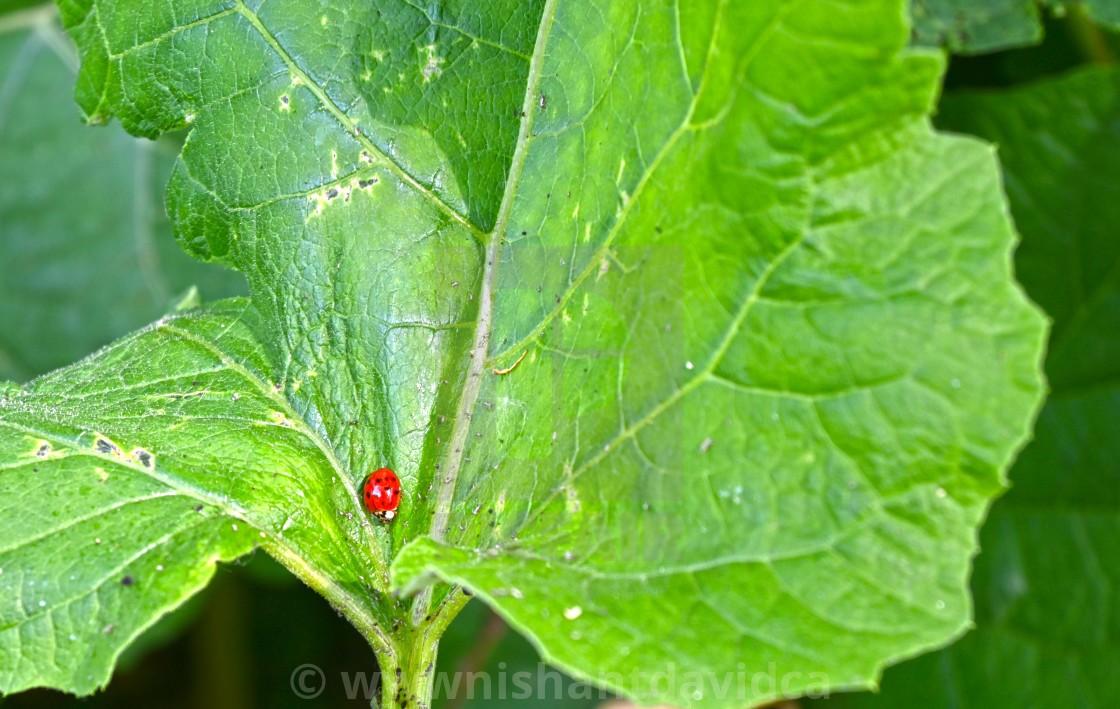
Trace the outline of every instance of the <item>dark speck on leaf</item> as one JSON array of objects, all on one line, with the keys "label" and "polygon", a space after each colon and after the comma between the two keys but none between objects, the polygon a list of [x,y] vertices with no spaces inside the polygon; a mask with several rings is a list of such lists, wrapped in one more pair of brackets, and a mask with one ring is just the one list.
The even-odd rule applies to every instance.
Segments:
[{"label": "dark speck on leaf", "polygon": [[195,380],[193,381],[192,382],[192,386],[197,386],[201,383],[200,382],[199,380]]},{"label": "dark speck on leaf", "polygon": [[333,199],[338,196],[339,192],[336,188],[332,188],[328,190],[327,197],[329,199]]},{"label": "dark speck on leaf", "polygon": [[133,576],[127,575],[121,579],[121,585],[127,587],[134,585],[135,582]]},{"label": "dark speck on leaf", "polygon": [[203,507],[200,503],[200,505],[197,505],[194,509],[195,512],[200,513],[203,511]]}]

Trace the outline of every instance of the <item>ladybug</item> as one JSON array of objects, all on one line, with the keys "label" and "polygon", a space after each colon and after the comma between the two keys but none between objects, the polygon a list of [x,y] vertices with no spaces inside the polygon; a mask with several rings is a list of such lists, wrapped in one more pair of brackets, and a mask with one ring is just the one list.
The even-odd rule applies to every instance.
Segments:
[{"label": "ladybug", "polygon": [[401,484],[397,475],[390,468],[380,468],[369,475],[363,486],[363,501],[366,509],[383,522],[390,522],[395,518],[400,499]]}]

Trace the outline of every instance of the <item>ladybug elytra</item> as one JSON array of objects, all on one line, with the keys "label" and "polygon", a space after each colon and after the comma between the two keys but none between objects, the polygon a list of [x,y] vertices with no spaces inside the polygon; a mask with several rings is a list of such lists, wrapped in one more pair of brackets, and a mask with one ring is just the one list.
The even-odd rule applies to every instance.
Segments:
[{"label": "ladybug elytra", "polygon": [[380,468],[368,476],[363,486],[363,501],[366,509],[383,522],[391,522],[395,517],[400,500],[401,484],[399,478],[390,468]]}]

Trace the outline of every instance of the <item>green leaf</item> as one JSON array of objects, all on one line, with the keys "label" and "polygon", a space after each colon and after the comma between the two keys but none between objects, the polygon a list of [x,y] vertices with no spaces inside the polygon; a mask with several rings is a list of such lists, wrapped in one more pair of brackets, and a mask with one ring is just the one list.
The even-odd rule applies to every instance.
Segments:
[{"label": "green leaf", "polygon": [[983,547],[972,583],[978,627],[949,649],[890,669],[884,677],[882,695],[852,695],[846,703],[856,706],[903,707],[957,707],[965,697],[969,705],[992,707],[1051,706],[1111,707],[1120,702],[1120,682],[1114,670],[1120,661],[1114,618],[1120,617],[1118,558],[1115,541],[1120,530],[1120,441],[1115,433],[1120,414],[1120,246],[1114,227],[1120,220],[1120,160],[1113,148],[1120,140],[1120,71],[1094,69],[1010,91],[959,94],[945,98],[939,120],[947,127],[977,134],[999,143],[1013,213],[1024,237],[1017,255],[1018,272],[1031,295],[1055,318],[1046,368],[1053,392],[1039,419],[1034,441],[1025,449],[1011,472],[1012,490],[994,506],[980,538]]},{"label": "green leaf", "polygon": [[203,265],[183,254],[170,239],[171,229],[162,206],[164,189],[177,151],[174,141],[153,142],[131,138],[117,127],[94,131],[80,125],[72,96],[78,56],[58,24],[56,10],[51,6],[3,18],[0,24],[0,254],[0,378],[22,381],[68,363],[165,313],[173,298],[195,284],[208,299],[244,294],[244,279],[229,270]]},{"label": "green leaf", "polygon": [[0,674],[5,692],[43,684],[86,694],[105,683],[120,649],[157,618],[201,588],[212,575],[215,562],[235,558],[260,545],[292,566],[294,557],[315,563],[304,579],[356,616],[376,614],[368,580],[353,571],[367,565],[369,523],[362,521],[352,488],[336,475],[330,450],[323,450],[267,378],[264,356],[242,321],[248,305],[242,300],[201,311],[169,317],[76,365],[37,380],[23,389],[9,386],[0,400],[0,570]]},{"label": "green leaf", "polygon": [[1044,9],[1057,15],[1083,9],[1091,19],[1113,30],[1120,30],[1120,3],[1115,0],[1078,0],[1072,3],[1061,0],[911,0],[910,9],[914,24],[913,39],[918,44],[930,46],[945,46],[955,53],[977,54],[1036,44],[1042,40],[1043,34],[1041,15]]},{"label": "green leaf", "polygon": [[[396,589],[418,590],[436,577],[469,586],[561,668],[644,701],[732,707],[829,687],[869,686],[884,662],[948,641],[968,623],[967,573],[978,524],[1040,401],[1043,321],[1013,284],[1009,253],[1014,241],[990,147],[934,134],[926,121],[943,66],[937,54],[906,51],[901,2],[823,3],[492,3],[459,7],[205,0],[152,6],[135,1],[77,0],[62,7],[83,57],[77,97],[90,121],[114,117],[143,136],[191,126],[168,193],[178,239],[196,255],[237,267],[248,276],[253,301],[176,316],[12,398],[0,421],[12,466],[36,455],[38,441],[81,454],[68,479],[104,466],[97,437],[153,452],[154,468],[124,467],[203,500],[326,594],[376,646],[391,700],[396,666],[418,679],[428,660],[406,634],[408,608],[384,598],[390,560]],[[406,490],[396,523],[372,528],[352,492],[372,466],[396,468]],[[729,674],[772,666],[787,682],[720,694]],[[22,681],[89,690],[46,664],[15,662]],[[445,586],[420,594],[412,609],[420,626],[455,603]],[[673,669],[717,675],[717,688],[632,675]],[[245,550],[202,545],[204,563]],[[129,507],[131,525],[151,524],[145,509]]]}]

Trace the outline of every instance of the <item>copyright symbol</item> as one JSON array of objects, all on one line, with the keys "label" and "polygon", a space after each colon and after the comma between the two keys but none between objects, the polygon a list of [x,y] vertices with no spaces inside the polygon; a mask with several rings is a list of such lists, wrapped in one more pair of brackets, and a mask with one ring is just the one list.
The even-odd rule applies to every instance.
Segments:
[{"label": "copyright symbol", "polygon": [[322,670],[316,665],[308,663],[299,666],[294,669],[290,678],[290,685],[294,694],[301,699],[314,699],[322,693],[325,687],[325,676]]}]

